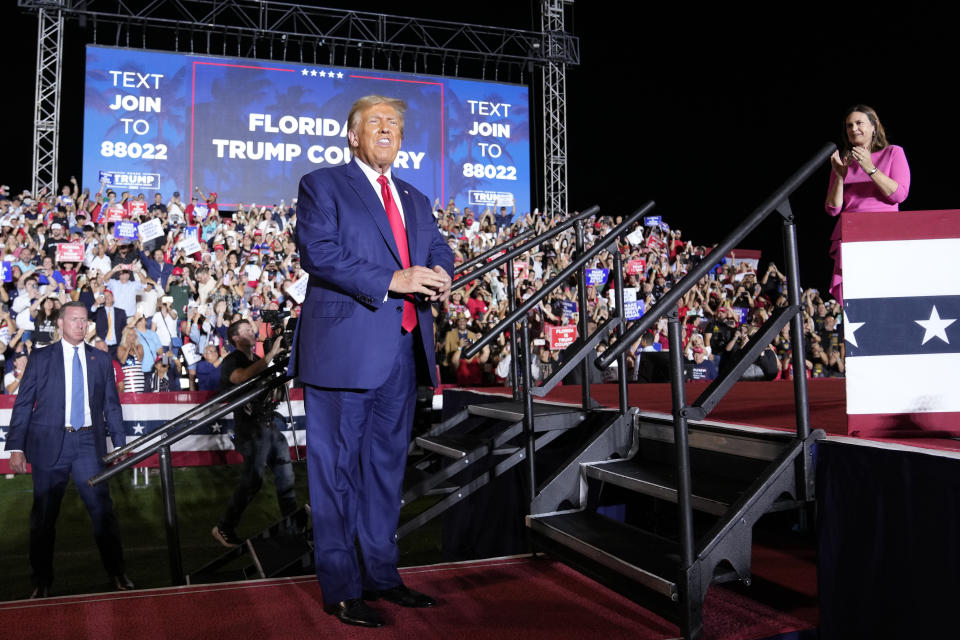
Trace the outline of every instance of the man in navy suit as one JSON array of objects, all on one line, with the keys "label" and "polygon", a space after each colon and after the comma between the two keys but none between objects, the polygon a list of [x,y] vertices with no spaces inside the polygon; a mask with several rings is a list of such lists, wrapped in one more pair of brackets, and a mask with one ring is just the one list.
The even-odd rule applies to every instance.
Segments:
[{"label": "man in navy suit", "polygon": [[348,624],[381,627],[384,619],[363,601],[382,599],[406,607],[432,607],[434,599],[405,587],[397,570],[398,555],[395,534],[398,521],[406,456],[413,419],[418,374],[437,385],[431,302],[446,300],[450,291],[454,256],[438,230],[428,198],[390,172],[401,143],[405,102],[380,96],[367,96],[354,103],[348,119],[348,139],[354,158],[346,165],[314,171],[301,179],[298,198],[297,241],[301,263],[310,278],[297,329],[290,368],[303,382],[308,435],[308,470],[317,573],[326,610]]},{"label": "man in navy suit", "polygon": [[96,335],[105,341],[108,346],[111,356],[116,357],[117,349],[120,342],[123,330],[127,323],[127,315],[125,311],[114,304],[114,296],[110,288],[105,288],[99,299],[100,306],[94,311],[94,320],[96,327]]},{"label": "man in navy suit", "polygon": [[94,533],[103,564],[117,589],[126,590],[135,588],[125,573],[122,546],[107,483],[89,487],[88,480],[103,469],[102,458],[107,454],[105,441],[108,430],[115,448],[125,443],[121,409],[110,356],[86,346],[83,340],[87,327],[87,310],[82,302],[69,302],[61,308],[58,324],[62,339],[45,348],[35,349],[30,355],[12,412],[7,442],[11,469],[16,473],[26,473],[28,462],[32,465],[34,500],[30,518],[31,533],[30,556],[35,587],[32,597],[45,597],[53,580],[53,558],[55,525],[66,486],[71,475],[92,520]]}]

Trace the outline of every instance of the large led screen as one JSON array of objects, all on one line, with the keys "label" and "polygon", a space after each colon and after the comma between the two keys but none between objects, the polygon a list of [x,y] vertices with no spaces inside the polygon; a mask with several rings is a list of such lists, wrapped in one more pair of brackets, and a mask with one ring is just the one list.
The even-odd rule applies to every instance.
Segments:
[{"label": "large led screen", "polygon": [[350,161],[345,119],[354,100],[371,93],[401,98],[408,104],[403,144],[392,170],[431,198],[482,211],[488,206],[515,206],[518,215],[530,210],[530,156],[528,91],[526,86],[288,62],[280,62],[89,46],[86,51],[83,185],[92,186],[103,181],[118,190],[168,197],[177,190],[185,197],[196,188],[218,192],[221,207],[237,203],[272,205],[295,198],[300,176],[319,168]]}]

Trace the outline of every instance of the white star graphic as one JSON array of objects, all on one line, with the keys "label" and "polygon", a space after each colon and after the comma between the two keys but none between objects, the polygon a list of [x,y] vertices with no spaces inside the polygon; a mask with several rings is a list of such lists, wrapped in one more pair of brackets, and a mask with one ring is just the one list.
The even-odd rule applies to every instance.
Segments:
[{"label": "white star graphic", "polygon": [[317,71],[315,70],[311,70],[310,73],[311,77],[315,77],[317,75]]},{"label": "white star graphic", "polygon": [[134,435],[144,435],[145,427],[145,426],[138,422],[133,428]]},{"label": "white star graphic", "polygon": [[222,428],[222,425],[218,422],[214,423],[211,427],[211,432],[218,434],[219,434]]},{"label": "white star graphic", "polygon": [[845,312],[843,320],[844,324],[844,336],[846,341],[851,343],[854,347],[858,347],[855,332],[866,323],[864,322],[851,322]]},{"label": "white star graphic", "polygon": [[303,76],[307,76],[309,73],[309,72],[305,67],[301,72]]},{"label": "white star graphic", "polygon": [[938,338],[949,344],[945,329],[956,321],[956,319],[940,318],[935,305],[932,309],[929,320],[916,320],[914,321],[925,329],[925,333],[921,345],[925,344],[934,337]]},{"label": "white star graphic", "polygon": [[338,79],[342,79],[343,77],[343,73],[338,71],[337,76]]},{"label": "white star graphic", "polygon": [[6,432],[4,429],[0,429],[0,440],[5,440],[6,438]]},{"label": "white star graphic", "polygon": [[325,71],[321,70],[318,75],[322,78],[325,78],[327,74],[326,73]]}]

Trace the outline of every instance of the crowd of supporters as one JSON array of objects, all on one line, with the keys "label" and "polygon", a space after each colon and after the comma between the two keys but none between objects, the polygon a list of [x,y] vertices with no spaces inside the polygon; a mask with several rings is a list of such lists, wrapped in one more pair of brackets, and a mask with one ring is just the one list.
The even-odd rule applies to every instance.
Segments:
[{"label": "crowd of supporters", "polygon": [[[0,302],[0,348],[5,365],[4,392],[15,393],[31,351],[58,339],[56,319],[59,306],[70,300],[82,300],[91,312],[87,341],[113,356],[120,391],[215,390],[219,382],[218,364],[230,350],[226,328],[239,318],[253,322],[259,336],[258,355],[273,331],[263,312],[276,309],[281,317],[298,315],[298,283],[304,276],[296,250],[296,201],[269,206],[239,204],[221,212],[217,193],[198,190],[190,197],[119,193],[103,184],[95,194],[72,181],[57,193],[0,190],[0,240],[2,247]],[[728,257],[682,299],[679,310],[688,378],[715,378],[775,308],[787,304],[785,275],[772,263],[757,274],[754,262]],[[445,382],[474,385],[509,384],[510,343],[504,334],[472,358],[460,357],[463,348],[500,322],[509,310],[507,278],[501,268],[457,291],[442,308],[435,308],[438,358]],[[648,309],[709,252],[709,247],[694,245],[662,222],[629,230],[618,247],[626,267],[624,291],[635,295],[637,309]],[[437,222],[460,264],[530,228],[543,233],[561,220],[538,212],[517,216],[503,208],[478,214],[451,201],[443,208],[436,202]],[[803,292],[806,376],[843,376],[843,347],[840,306],[811,289]],[[551,348],[552,328],[578,324],[577,283],[572,280],[557,288],[529,314],[534,343],[533,374],[538,381],[547,378],[564,356],[560,348]],[[576,248],[571,229],[515,261],[517,303],[524,300],[569,265]],[[746,378],[767,379],[793,376],[790,333],[786,328],[746,372]],[[646,354],[668,349],[665,319],[628,349],[628,379],[651,380]],[[613,276],[587,288],[586,312],[591,330],[614,313]],[[585,240],[587,247],[621,222],[610,217],[587,218]],[[147,241],[130,234],[129,222],[146,223],[157,218],[162,233]],[[592,268],[612,270],[613,257],[601,252]]]},{"label": "crowd of supporters", "polygon": [[[739,260],[731,254],[681,299],[679,309],[687,379],[712,379],[733,363],[733,357],[777,308],[788,304],[786,275],[771,261],[758,273],[756,260]],[[510,343],[505,333],[470,359],[460,357],[465,347],[495,326],[508,314],[509,304],[505,273],[498,269],[453,294],[438,321],[438,362],[442,364],[444,381],[465,385],[508,385],[511,362]],[[624,292],[640,312],[650,308],[709,253],[712,247],[695,245],[658,218],[627,230],[618,246],[625,269]],[[449,237],[459,264],[532,227],[542,233],[560,220],[534,212],[514,221],[503,209],[476,217],[467,207],[462,213],[451,204],[437,215],[442,232]],[[823,298],[815,288],[802,292],[805,375],[812,377],[843,377],[842,309],[833,300]],[[551,341],[552,328],[579,323],[577,284],[572,280],[558,287],[530,313],[531,335],[535,337],[531,362],[532,376],[538,381],[548,378],[565,356],[557,340]],[[575,233],[571,228],[514,262],[517,305],[571,264],[575,251]],[[665,358],[653,354],[668,350],[667,321],[661,317],[656,326],[629,347],[627,354],[627,376],[630,381],[665,381]],[[791,340],[788,325],[745,372],[744,379],[769,380],[793,376]],[[589,333],[615,313],[614,278],[609,274],[615,264],[611,255],[603,252],[589,268],[606,271],[603,284],[586,286]],[[587,248],[623,221],[604,215],[586,220],[585,244]],[[604,373],[590,371],[597,381],[616,379],[617,372],[613,366]],[[610,340],[600,343],[598,351],[606,350]]]}]

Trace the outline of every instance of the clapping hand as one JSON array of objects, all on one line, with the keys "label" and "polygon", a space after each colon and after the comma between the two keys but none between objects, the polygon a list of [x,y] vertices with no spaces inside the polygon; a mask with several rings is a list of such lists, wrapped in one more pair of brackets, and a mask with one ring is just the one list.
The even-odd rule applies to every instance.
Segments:
[{"label": "clapping hand", "polygon": [[842,180],[846,177],[848,165],[848,162],[840,157],[839,151],[834,151],[830,158],[832,171],[836,174],[838,178]]},{"label": "clapping hand", "polygon": [[852,160],[857,162],[864,171],[871,174],[876,168],[872,161],[870,151],[862,146],[856,146],[851,149],[850,156]]}]

